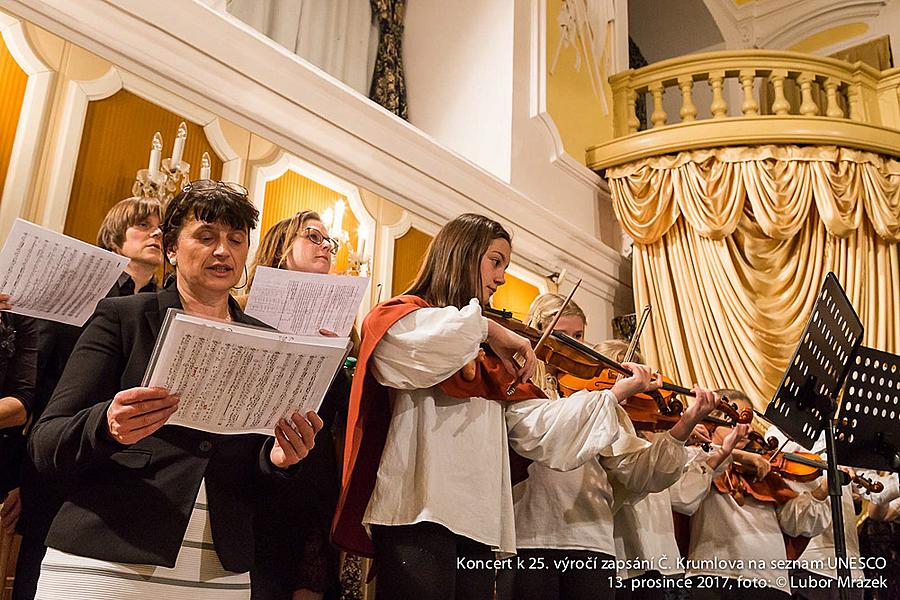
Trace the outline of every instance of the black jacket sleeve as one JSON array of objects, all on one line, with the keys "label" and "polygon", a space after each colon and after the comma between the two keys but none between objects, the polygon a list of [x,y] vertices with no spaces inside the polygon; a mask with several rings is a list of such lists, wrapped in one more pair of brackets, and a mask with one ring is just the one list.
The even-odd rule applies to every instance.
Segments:
[{"label": "black jacket sleeve", "polygon": [[120,389],[120,383],[125,361],[125,352],[122,341],[120,317],[115,305],[102,300],[94,317],[79,340],[46,409],[35,426],[28,443],[29,451],[39,471],[49,473],[58,471],[67,472],[103,461],[124,447],[107,435],[106,412],[114,396]]}]

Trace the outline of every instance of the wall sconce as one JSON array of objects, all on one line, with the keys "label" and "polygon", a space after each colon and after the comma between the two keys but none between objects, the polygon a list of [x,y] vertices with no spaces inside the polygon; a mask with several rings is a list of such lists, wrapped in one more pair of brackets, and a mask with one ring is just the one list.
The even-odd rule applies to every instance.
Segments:
[{"label": "wall sconce", "polygon": [[[164,205],[182,189],[190,180],[189,174],[190,168],[189,164],[181,160],[187,135],[187,128],[185,122],[181,122],[177,130],[171,158],[161,159],[163,144],[160,132],[155,133],[152,140],[148,168],[137,171],[131,194],[140,197],[157,198]],[[208,156],[205,152],[206,159],[208,164]]]}]

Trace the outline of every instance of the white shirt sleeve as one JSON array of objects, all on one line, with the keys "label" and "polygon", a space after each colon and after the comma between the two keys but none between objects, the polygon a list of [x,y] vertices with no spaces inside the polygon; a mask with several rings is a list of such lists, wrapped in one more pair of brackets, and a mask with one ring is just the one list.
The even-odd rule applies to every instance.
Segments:
[{"label": "white shirt sleeve", "polygon": [[611,391],[584,391],[556,400],[542,399],[526,400],[510,403],[506,410],[506,421],[509,441],[513,449],[519,454],[554,470],[567,471],[577,468],[615,442],[621,432],[616,414],[618,403]]},{"label": "white shirt sleeve", "polygon": [[688,515],[693,515],[710,492],[713,480],[721,474],[731,461],[730,455],[715,471],[707,464],[710,455],[698,447],[687,448],[687,463],[684,471],[678,481],[669,488],[672,506],[675,511]]},{"label": "white shirt sleeve", "polygon": [[[634,451],[616,456],[603,456],[601,463],[609,475],[611,480],[618,484],[626,491],[631,494],[643,495],[662,491],[676,482],[683,472],[687,459],[684,443],[665,433],[655,437],[651,443],[643,440],[647,445]],[[638,436],[628,431],[620,439],[625,435]]]},{"label": "white shirt sleeve", "polygon": [[790,536],[797,536],[814,537],[820,534],[831,525],[831,510],[829,498],[818,500],[813,497],[810,492],[802,492],[795,498],[776,508],[776,512],[780,526],[785,533]]},{"label": "white shirt sleeve", "polygon": [[480,344],[487,339],[487,320],[483,317],[477,300],[473,299],[468,305],[461,309],[452,306],[441,308],[421,308],[401,318],[389,329],[377,344],[370,358],[368,368],[378,382],[384,386],[399,389],[422,389],[434,386],[447,379],[478,355]]}]

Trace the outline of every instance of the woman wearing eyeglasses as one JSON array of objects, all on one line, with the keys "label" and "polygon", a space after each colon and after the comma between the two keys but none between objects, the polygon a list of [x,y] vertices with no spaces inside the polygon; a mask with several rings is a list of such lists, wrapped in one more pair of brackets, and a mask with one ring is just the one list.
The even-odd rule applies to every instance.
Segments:
[{"label": "woman wearing eyeglasses", "polygon": [[[318,599],[337,586],[338,554],[329,542],[329,527],[335,511],[340,487],[338,464],[332,429],[338,409],[345,413],[349,397],[349,380],[342,370],[335,379],[318,412],[324,423],[324,433],[303,463],[303,473],[287,485],[261,495],[261,505],[254,522],[256,537],[256,560],[251,576],[254,600],[297,600]],[[248,294],[257,268],[261,266],[311,273],[327,274],[331,269],[333,256],[338,252],[338,242],[328,237],[327,229],[316,212],[306,210],[276,223],[263,236],[250,272]]]},{"label": "woman wearing eyeglasses", "polygon": [[296,414],[278,424],[271,437],[254,434],[220,435],[173,425],[165,426],[180,400],[165,389],[140,386],[166,310],[177,307],[192,315],[256,325],[262,324],[244,314],[229,293],[241,277],[258,214],[241,186],[201,179],[188,185],[166,208],[162,229],[164,254],[175,268],[175,279],[162,291],[103,300],[78,343],[46,409],[35,428],[28,446],[37,467],[44,473],[76,478],[50,528],[37,596],[41,600],[93,600],[97,598],[246,600],[250,595],[248,571],[254,558],[253,511],[262,488],[269,482],[290,480],[299,470],[297,463],[306,457],[323,422],[314,413]]}]

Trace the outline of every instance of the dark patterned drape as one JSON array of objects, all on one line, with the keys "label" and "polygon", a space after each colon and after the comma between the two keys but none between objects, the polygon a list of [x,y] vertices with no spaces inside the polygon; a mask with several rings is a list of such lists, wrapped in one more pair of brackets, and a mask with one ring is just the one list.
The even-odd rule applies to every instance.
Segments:
[{"label": "dark patterned drape", "polygon": [[[649,64],[643,55],[640,49],[629,35],[629,68],[634,69],[638,69]],[[639,130],[644,130],[648,128],[648,123],[646,111],[646,96],[642,94],[636,98],[635,112],[639,123]]]},{"label": "dark patterned drape", "polygon": [[405,81],[403,71],[401,44],[403,32],[406,0],[370,0],[373,16],[379,30],[379,41],[370,94],[371,99],[402,118],[408,120],[408,114]]}]

